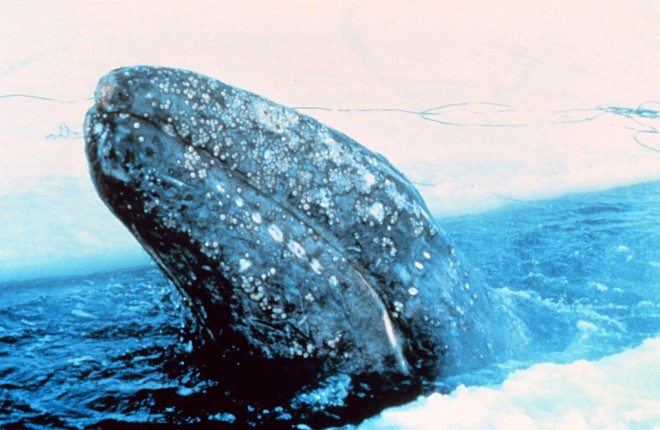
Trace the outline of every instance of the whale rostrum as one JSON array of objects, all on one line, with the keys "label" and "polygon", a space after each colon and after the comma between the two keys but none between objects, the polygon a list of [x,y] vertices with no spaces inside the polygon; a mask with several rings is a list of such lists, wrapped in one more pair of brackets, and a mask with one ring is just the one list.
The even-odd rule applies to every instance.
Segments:
[{"label": "whale rostrum", "polygon": [[356,382],[366,376],[384,392],[402,384],[414,386],[479,367],[510,355],[525,345],[526,329],[501,300],[478,280],[470,278],[445,234],[439,229],[420,195],[410,182],[383,157],[372,152],[345,135],[287,107],[197,73],[177,69],[139,66],[115,69],[100,80],[83,128],[91,176],[101,198],[138,240],[162,270],[186,297],[206,340],[217,347],[218,364],[251,362],[250,372],[283,372],[295,395],[314,388],[317,382],[340,376]]}]

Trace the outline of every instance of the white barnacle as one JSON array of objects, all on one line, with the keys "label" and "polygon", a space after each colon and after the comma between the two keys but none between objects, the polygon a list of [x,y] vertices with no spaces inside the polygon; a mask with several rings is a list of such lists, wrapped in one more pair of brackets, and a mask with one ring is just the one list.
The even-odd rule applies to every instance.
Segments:
[{"label": "white barnacle", "polygon": [[255,212],[251,214],[251,217],[252,221],[256,224],[260,224],[262,221],[261,213]]},{"label": "white barnacle", "polygon": [[315,273],[319,275],[321,274],[323,268],[319,261],[317,259],[313,258],[310,263],[310,266]]},{"label": "white barnacle", "polygon": [[412,296],[417,296],[419,294],[419,290],[418,289],[414,287],[410,287],[408,290],[408,293]]},{"label": "white barnacle", "polygon": [[243,272],[247,270],[252,266],[252,262],[248,259],[243,258],[239,260],[239,272]]},{"label": "white barnacle", "polygon": [[364,181],[367,186],[367,187],[371,188],[376,182],[376,178],[373,173],[369,172],[366,172],[363,176]]},{"label": "white barnacle", "polygon": [[424,269],[424,265],[420,262],[416,260],[414,264],[417,269],[422,270]]},{"label": "white barnacle", "polygon": [[282,232],[278,226],[274,224],[270,224],[268,228],[268,232],[271,236],[276,242],[282,242],[284,237]]},{"label": "white barnacle", "polygon": [[331,348],[335,349],[338,343],[341,339],[341,333],[333,338],[328,340],[326,340],[326,344]]},{"label": "white barnacle", "polygon": [[241,197],[237,197],[235,200],[236,205],[240,208],[241,207],[243,207],[244,203],[243,199]]},{"label": "white barnacle", "polygon": [[304,248],[303,248],[301,244],[295,241],[292,240],[288,242],[287,247],[295,256],[299,258],[303,258],[305,256],[306,252]]},{"label": "white barnacle", "polygon": [[429,252],[428,251],[424,251],[423,254],[423,255],[428,261],[431,257],[431,256]]},{"label": "white barnacle", "polygon": [[333,275],[334,276],[330,276],[330,277],[328,280],[331,287],[336,287],[340,284],[339,283],[336,277]]},{"label": "white barnacle", "polygon": [[139,122],[135,122],[133,125],[134,129],[138,129],[140,128],[140,124]]},{"label": "white barnacle", "polygon": [[317,193],[316,198],[317,202],[320,207],[325,209],[329,208],[331,204],[330,193],[327,189],[322,189]]},{"label": "white barnacle", "polygon": [[369,212],[373,218],[377,220],[380,224],[383,221],[385,212],[383,204],[380,202],[374,202],[369,209]]},{"label": "white barnacle", "polygon": [[339,163],[344,160],[340,160],[341,154],[341,148],[337,142],[329,135],[325,132],[318,137],[324,140],[322,141],[327,145],[329,157],[335,161],[338,165]]},{"label": "white barnacle", "polygon": [[261,301],[262,298],[264,298],[264,292],[263,288],[259,287],[254,293],[250,294],[250,298],[253,300],[257,301]]}]

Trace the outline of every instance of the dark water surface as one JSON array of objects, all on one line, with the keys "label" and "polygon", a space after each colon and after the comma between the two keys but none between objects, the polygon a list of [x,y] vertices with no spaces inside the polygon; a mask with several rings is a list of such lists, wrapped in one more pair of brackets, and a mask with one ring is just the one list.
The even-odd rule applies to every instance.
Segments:
[{"label": "dark water surface", "polygon": [[[265,419],[285,425],[293,425],[285,408],[276,406],[266,410],[231,400],[236,388],[224,387],[201,351],[194,346],[183,299],[153,266],[72,278],[53,278],[0,284],[0,428],[36,428],[45,426],[68,428],[166,424],[240,428]],[[444,219],[439,221],[475,272],[510,300],[532,331],[532,346],[527,357],[443,381],[438,388],[449,389],[459,383],[483,385],[497,383],[511,370],[543,361],[566,362],[581,358],[594,359],[617,352],[658,334],[660,330],[660,182],[531,203],[512,203],[508,208],[479,215]]]}]

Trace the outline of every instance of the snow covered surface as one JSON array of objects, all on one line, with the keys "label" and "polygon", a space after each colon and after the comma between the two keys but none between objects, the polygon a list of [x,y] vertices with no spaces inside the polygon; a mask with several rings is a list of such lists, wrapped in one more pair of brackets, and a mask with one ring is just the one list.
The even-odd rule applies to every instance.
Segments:
[{"label": "snow covered surface", "polygon": [[539,363],[527,369],[514,372],[498,387],[470,387],[460,386],[448,395],[434,394],[407,405],[386,410],[379,417],[369,420],[360,426],[361,430],[409,429],[414,430],[447,428],[452,429],[605,429],[645,429],[660,428],[660,423],[660,338],[646,340],[640,347],[606,357],[596,361],[578,361],[568,364]]},{"label": "snow covered surface", "polygon": [[[204,2],[169,3],[153,2],[19,2],[3,0],[0,20],[0,119],[1,222],[0,280],[70,273],[147,261],[137,244],[101,204],[89,183],[80,127],[97,79],[111,69],[130,64],[155,64],[194,69],[290,106],[325,109],[301,109],[386,156],[415,182],[437,216],[481,211],[504,204],[509,199],[534,199],[660,178],[657,125],[658,95],[657,78],[660,7],[653,0],[632,5],[616,2],[565,2],[495,5],[488,2],[469,4],[401,2],[326,3],[309,7],[305,2],[228,4],[209,6]],[[639,104],[653,114],[649,117],[634,113]]]},{"label": "snow covered surface", "polygon": [[[514,200],[531,200],[660,179],[660,141],[658,137],[660,5],[652,0],[630,3],[614,1],[492,2],[329,2],[310,6],[307,2],[210,4],[201,0],[182,3],[147,1],[49,2],[0,0],[0,281],[81,273],[145,263],[148,259],[140,247],[98,199],[89,180],[80,133],[82,121],[98,78],[114,67],[136,64],[154,64],[192,69],[297,108],[342,131],[373,150],[381,152],[416,183],[434,213],[439,217],[484,211]],[[463,387],[446,396],[435,395],[378,417],[365,428],[438,428],[441,423],[453,428],[569,428],[648,428],[659,422],[658,338],[654,338],[638,348],[594,362],[580,362],[564,365],[540,364],[512,375],[501,387]]]}]

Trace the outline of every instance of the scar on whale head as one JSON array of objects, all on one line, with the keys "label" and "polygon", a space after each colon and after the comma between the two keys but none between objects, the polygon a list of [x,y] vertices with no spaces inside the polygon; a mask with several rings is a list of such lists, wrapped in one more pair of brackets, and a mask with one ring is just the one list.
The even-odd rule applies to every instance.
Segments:
[{"label": "scar on whale head", "polygon": [[116,69],[100,80],[84,128],[90,173],[99,195],[186,297],[207,342],[217,346],[217,363],[230,371],[236,363],[252,363],[246,367],[266,378],[281,372],[293,404],[325,382],[341,376],[348,383],[348,394],[367,383],[388,405],[387,394],[408,386],[413,395],[423,391],[425,384],[511,355],[525,343],[525,327],[491,291],[469,275],[413,185],[388,160],[310,117],[259,96],[193,72],[175,69],[138,66]]}]

